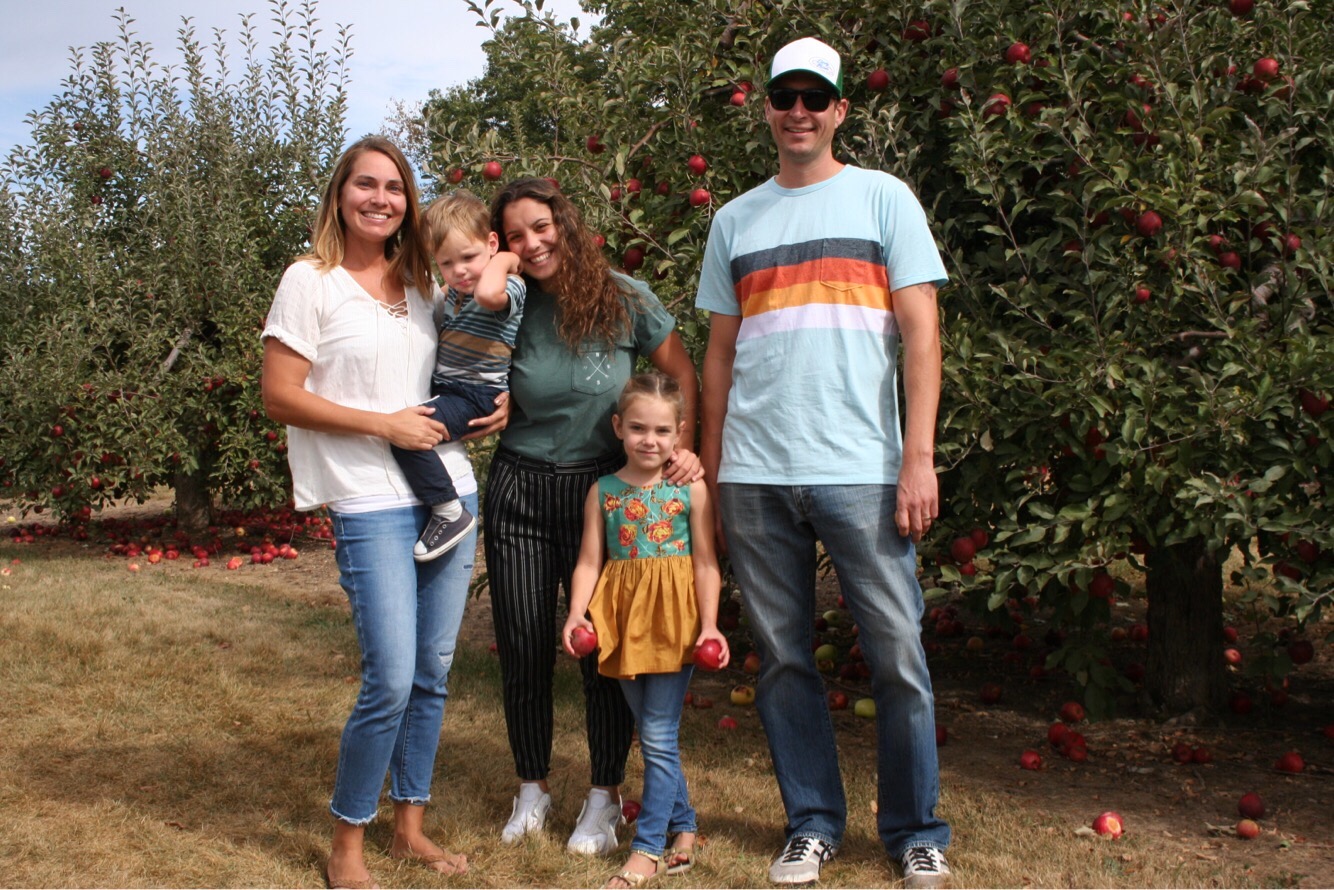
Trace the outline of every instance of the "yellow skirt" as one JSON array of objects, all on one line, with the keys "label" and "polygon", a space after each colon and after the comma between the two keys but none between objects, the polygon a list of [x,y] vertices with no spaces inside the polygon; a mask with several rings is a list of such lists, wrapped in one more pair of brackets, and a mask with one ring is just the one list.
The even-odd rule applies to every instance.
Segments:
[{"label": "yellow skirt", "polygon": [[599,672],[607,677],[630,678],[642,673],[675,673],[692,660],[693,647],[700,631],[692,558],[686,554],[661,557],[609,560],[604,566],[589,607],[589,615],[599,638]]}]

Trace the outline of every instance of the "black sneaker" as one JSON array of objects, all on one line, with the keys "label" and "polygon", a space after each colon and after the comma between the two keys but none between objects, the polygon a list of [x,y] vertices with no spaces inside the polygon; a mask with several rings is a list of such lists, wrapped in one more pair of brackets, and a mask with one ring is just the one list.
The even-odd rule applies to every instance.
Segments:
[{"label": "black sneaker", "polygon": [[769,879],[774,884],[804,884],[818,880],[822,864],[834,856],[834,848],[823,840],[809,836],[792,836],[787,842],[783,850],[770,866]]},{"label": "black sneaker", "polygon": [[900,862],[904,873],[904,886],[910,890],[917,888],[944,888],[949,886],[951,873],[943,852],[931,846],[920,845],[907,848]]},{"label": "black sneaker", "polygon": [[476,526],[476,519],[465,507],[456,519],[450,520],[440,514],[432,513],[413,550],[414,561],[423,562],[433,560],[457,545]]}]

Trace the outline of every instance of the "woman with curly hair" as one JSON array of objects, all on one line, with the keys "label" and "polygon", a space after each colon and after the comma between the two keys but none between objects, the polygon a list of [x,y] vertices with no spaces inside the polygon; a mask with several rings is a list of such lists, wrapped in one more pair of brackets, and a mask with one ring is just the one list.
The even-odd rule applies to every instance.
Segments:
[{"label": "woman with curly hair", "polygon": [[[500,236],[501,248],[517,254],[529,284],[527,304],[513,355],[509,420],[492,463],[483,514],[485,547],[509,741],[520,785],[501,839],[510,844],[544,828],[552,802],[547,780],[552,754],[552,686],[556,655],[558,588],[563,587],[568,607],[571,579],[580,549],[584,498],[596,479],[620,468],[626,459],[611,422],[620,392],[641,356],[678,382],[685,397],[683,443],[694,443],[698,383],[694,366],[675,328],[675,321],[646,285],[611,269],[574,204],[548,180],[527,177],[510,183],[492,202],[492,228]],[[599,675],[595,653],[582,659],[592,786],[567,845],[572,852],[606,856],[618,846],[616,831],[623,823],[620,794],[634,721],[617,682]],[[699,459],[687,448],[679,448],[667,464],[666,477],[674,483],[687,484],[701,476]]]}]

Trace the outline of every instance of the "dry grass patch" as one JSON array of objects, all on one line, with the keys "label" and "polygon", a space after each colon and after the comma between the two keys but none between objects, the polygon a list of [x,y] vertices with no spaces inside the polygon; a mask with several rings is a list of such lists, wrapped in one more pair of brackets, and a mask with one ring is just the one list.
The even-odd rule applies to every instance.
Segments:
[{"label": "dry grass patch", "polygon": [[[18,887],[160,887],[320,886],[338,737],[357,690],[356,646],[346,610],[335,595],[288,595],[277,573],[194,572],[161,566],[132,575],[120,561],[0,547],[0,561],[18,552],[24,561],[0,581],[0,684],[8,699],[0,729],[0,883]],[[553,813],[547,834],[511,849],[498,843],[515,785],[501,711],[498,665],[475,631],[456,656],[429,826],[449,848],[469,854],[473,868],[465,878],[449,879],[387,859],[388,827],[383,818],[370,829],[371,870],[385,887],[598,887],[622,859],[590,860],[569,856],[563,848],[588,782],[582,708],[575,665],[560,657]],[[972,770],[965,750],[945,749],[942,811],[956,828],[951,857],[962,886],[1245,886],[1257,880],[1244,863],[1164,854],[1161,837],[1145,828],[1113,844],[1075,837],[1069,819],[1019,796],[1009,779]],[[726,678],[696,678],[720,705],[684,713],[683,751],[703,832],[700,865],[670,887],[763,887],[769,860],[781,844],[782,809],[759,722],[753,710],[724,707]],[[838,715],[852,818],[841,854],[826,869],[823,886],[888,886],[898,879],[874,836],[874,747],[868,725]],[[638,798],[642,772],[634,754],[626,794]],[[739,718],[740,728],[727,733],[715,727],[724,712]],[[475,622],[485,603],[473,603],[468,621]]]}]

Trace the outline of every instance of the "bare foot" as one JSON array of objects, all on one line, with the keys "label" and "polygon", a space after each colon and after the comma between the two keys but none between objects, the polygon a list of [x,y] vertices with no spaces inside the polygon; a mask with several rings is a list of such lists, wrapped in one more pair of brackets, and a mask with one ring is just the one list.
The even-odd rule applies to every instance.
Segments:
[{"label": "bare foot", "polygon": [[462,854],[451,854],[442,849],[423,835],[411,840],[402,840],[396,837],[391,845],[390,852],[391,858],[415,862],[444,875],[459,875],[466,874],[468,870],[467,858]]},{"label": "bare foot", "polygon": [[343,856],[333,852],[326,865],[325,877],[328,887],[332,890],[378,890],[378,885],[370,874],[361,857],[348,855]]}]

